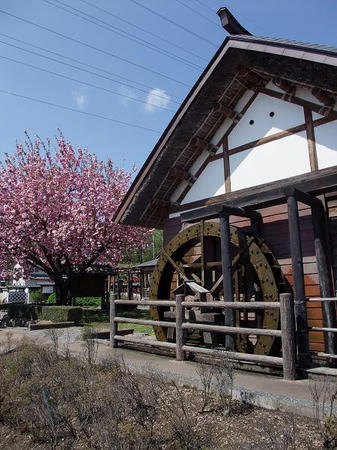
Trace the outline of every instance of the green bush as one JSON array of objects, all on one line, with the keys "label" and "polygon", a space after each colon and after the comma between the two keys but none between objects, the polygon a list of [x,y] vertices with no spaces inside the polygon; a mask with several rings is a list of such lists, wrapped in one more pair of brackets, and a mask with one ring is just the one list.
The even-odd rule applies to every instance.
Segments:
[{"label": "green bush", "polygon": [[60,322],[73,321],[77,323],[81,321],[82,311],[81,307],[65,306],[48,306],[50,305],[41,307],[41,314],[39,318],[42,320],[50,320],[54,322]]},{"label": "green bush", "polygon": [[80,306],[86,308],[100,308],[101,306],[101,298],[99,297],[76,297],[74,303],[75,306]]},{"label": "green bush", "polygon": [[35,289],[30,291],[30,296],[32,303],[40,303],[44,301],[44,296],[41,290],[42,289]]},{"label": "green bush", "polygon": [[47,304],[56,304],[56,294],[54,291],[53,293],[49,295],[47,300]]}]

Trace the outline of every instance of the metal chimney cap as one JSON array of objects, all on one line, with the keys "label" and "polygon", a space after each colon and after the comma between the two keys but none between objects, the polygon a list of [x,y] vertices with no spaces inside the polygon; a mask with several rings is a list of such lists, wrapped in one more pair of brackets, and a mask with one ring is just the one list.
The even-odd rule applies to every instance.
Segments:
[{"label": "metal chimney cap", "polygon": [[231,35],[251,35],[251,33],[244,28],[236,19],[226,7],[222,7],[217,11],[217,15],[220,17],[222,27]]}]

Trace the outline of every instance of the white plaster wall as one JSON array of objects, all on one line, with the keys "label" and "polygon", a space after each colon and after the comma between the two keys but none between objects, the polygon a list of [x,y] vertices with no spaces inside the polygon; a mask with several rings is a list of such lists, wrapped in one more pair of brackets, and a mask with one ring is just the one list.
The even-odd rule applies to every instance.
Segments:
[{"label": "white plaster wall", "polygon": [[[229,148],[233,148],[278,132],[304,123],[304,115],[302,107],[263,94],[259,94],[244,116],[229,136]],[[249,122],[254,119],[254,124],[250,126]],[[275,112],[274,116],[270,117],[270,112]]]},{"label": "white plaster wall", "polygon": [[182,181],[180,185],[176,188],[173,194],[171,195],[170,200],[172,202],[176,202],[184,190],[188,185],[187,181]]},{"label": "white plaster wall", "polygon": [[202,199],[208,198],[225,193],[224,170],[223,158],[209,163],[186,195],[181,204],[184,204]]},{"label": "white plaster wall", "polygon": [[266,86],[266,88],[282,94],[286,93],[285,92],[274,84],[272,81],[269,81]]},{"label": "white plaster wall", "polygon": [[[216,144],[217,144],[222,137],[229,128],[232,125],[233,121],[229,119],[225,119],[225,120],[215,133],[211,140],[211,143]],[[234,108],[235,112],[241,112],[244,107],[254,94],[255,93],[251,90],[247,90],[237,103]]]},{"label": "white plaster wall", "polygon": [[227,118],[224,121],[213,136],[210,142],[215,145],[216,145],[226,132],[232,124],[233,123],[232,120],[231,120]]},{"label": "white plaster wall", "polygon": [[310,165],[307,142],[305,131],[294,135],[292,135],[230,156],[231,187],[233,191],[274,181],[283,179],[305,173],[310,171]]},{"label": "white plaster wall", "polygon": [[209,156],[209,152],[208,152],[205,150],[204,150],[195,161],[191,167],[189,171],[193,175],[197,172],[203,163],[207,158]]},{"label": "white plaster wall", "polygon": [[236,104],[234,108],[235,111],[240,113],[254,94],[254,91],[250,90],[246,90],[242,97],[239,100]]},{"label": "white plaster wall", "polygon": [[296,96],[302,99],[318,105],[320,106],[324,106],[323,105],[315,96],[313,96],[310,90],[306,88],[302,87],[297,87],[296,90]]},{"label": "white plaster wall", "polygon": [[318,168],[321,169],[337,165],[337,121],[334,121],[315,128],[316,147],[317,153],[318,164]]}]

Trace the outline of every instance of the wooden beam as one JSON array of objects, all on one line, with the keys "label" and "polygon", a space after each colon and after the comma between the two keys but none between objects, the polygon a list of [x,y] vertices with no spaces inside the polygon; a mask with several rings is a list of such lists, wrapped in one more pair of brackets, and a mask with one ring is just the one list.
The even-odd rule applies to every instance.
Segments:
[{"label": "wooden beam", "polygon": [[316,148],[315,131],[314,133],[313,117],[311,109],[307,107],[304,107],[304,111],[306,127],[306,131],[308,146],[309,155],[311,170],[314,171],[318,170],[318,164]]},{"label": "wooden beam", "polygon": [[[331,275],[328,263],[327,244],[325,236],[325,232],[326,212],[321,201],[319,205],[312,206],[312,215],[314,235],[314,242],[320,288],[322,297],[330,298],[333,294]],[[334,302],[324,302],[322,306],[323,318],[324,326],[328,328],[336,328],[336,310]],[[325,343],[325,352],[331,354],[337,354],[337,334],[330,332],[324,333]]]},{"label": "wooden beam", "polygon": [[323,103],[327,110],[325,114],[322,112],[324,115],[328,113],[331,109],[332,110],[336,102],[336,97],[331,94],[318,87],[314,87],[311,91],[312,95],[316,97],[321,103]]},{"label": "wooden beam", "polygon": [[[319,114],[323,114],[322,111],[322,105],[319,105],[315,103],[307,101],[295,96],[288,100],[289,102],[303,107],[307,107],[313,111]],[[285,100],[282,93],[277,92],[267,88],[258,88],[258,91],[265,94],[270,96],[281,100]],[[326,115],[334,120],[337,120],[337,112],[333,110],[329,110],[329,114],[324,114]]]},{"label": "wooden beam", "polygon": [[294,96],[295,96],[296,92],[296,86],[285,80],[281,78],[275,77],[271,80],[277,87],[285,92],[282,99],[286,101],[291,101]]},{"label": "wooden beam", "polygon": [[219,103],[213,110],[213,112],[217,114],[220,114],[225,118],[223,119],[228,118],[237,123],[240,119],[240,113],[239,113],[235,111],[231,108],[224,104]]},{"label": "wooden beam", "polygon": [[[258,92],[254,92],[254,93],[240,112],[240,113],[239,117],[242,118],[246,112],[253,103],[255,100],[258,94]],[[224,138],[229,136],[229,135],[234,129],[237,126],[238,122],[233,122],[231,125],[218,142],[216,146],[220,146],[222,143]]]},{"label": "wooden beam", "polygon": [[195,182],[197,178],[193,175],[187,171],[184,170],[176,167],[174,167],[170,170],[169,175],[171,177],[182,181],[186,181],[191,185]]},{"label": "wooden beam", "polygon": [[[232,259],[231,250],[230,233],[229,214],[221,214],[220,219],[220,227],[221,249],[222,270],[223,278],[223,289],[224,301],[229,302],[234,300],[233,288],[232,271]],[[224,322],[226,326],[233,327],[235,326],[235,316],[234,311],[229,309],[224,312],[225,318]],[[226,334],[225,341],[226,348],[231,349],[235,349],[235,340],[233,335]]]},{"label": "wooden beam", "polygon": [[[285,190],[287,188],[294,187],[301,191],[316,195],[335,190],[337,186],[336,176],[337,166],[328,168],[295,176],[284,180],[279,180],[263,184],[264,185],[254,186],[225,194],[188,203],[170,209],[170,213],[182,212],[193,209],[195,210],[212,206],[218,206],[224,203],[229,206],[247,208],[260,208],[272,206],[283,203],[286,199]],[[198,214],[203,212],[199,210]]]},{"label": "wooden beam", "polygon": [[297,199],[293,196],[289,196],[287,200],[288,208],[288,218],[289,234],[291,254],[293,274],[294,284],[294,293],[296,328],[297,334],[298,356],[299,363],[301,367],[307,367],[310,361],[309,350],[309,341],[307,329],[307,318],[306,301],[304,283],[303,261],[300,229]]},{"label": "wooden beam", "polygon": [[269,80],[269,78],[264,77],[261,75],[253,71],[247,67],[243,65],[239,65],[238,70],[238,72],[244,79],[245,86],[250,89],[251,89],[265,85]]},{"label": "wooden beam", "polygon": [[228,136],[225,136],[222,142],[223,147],[223,151],[222,156],[223,154],[224,171],[225,191],[226,193],[231,192],[231,184],[230,169],[230,165],[228,147]]}]

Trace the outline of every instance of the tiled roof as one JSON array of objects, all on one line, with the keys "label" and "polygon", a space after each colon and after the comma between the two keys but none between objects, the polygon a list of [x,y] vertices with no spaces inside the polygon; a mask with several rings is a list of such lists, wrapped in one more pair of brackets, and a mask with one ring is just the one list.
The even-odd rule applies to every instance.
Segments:
[{"label": "tiled roof", "polygon": [[257,36],[250,35],[239,35],[235,36],[230,36],[230,40],[241,40],[247,42],[251,41],[252,42],[263,42],[268,44],[272,44],[284,47],[294,48],[298,49],[314,51],[319,53],[323,53],[332,54],[337,56],[337,48],[320,44],[308,43],[286,39],[280,38],[261,37]]}]

